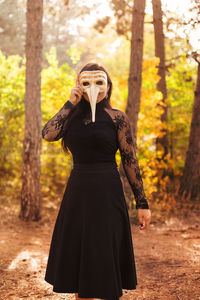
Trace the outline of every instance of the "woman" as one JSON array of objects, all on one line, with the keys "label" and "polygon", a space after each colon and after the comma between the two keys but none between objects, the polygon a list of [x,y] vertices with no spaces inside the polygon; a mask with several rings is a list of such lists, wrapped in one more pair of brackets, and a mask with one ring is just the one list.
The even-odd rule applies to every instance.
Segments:
[{"label": "woman", "polygon": [[111,108],[110,101],[112,89],[112,82],[108,73],[102,65],[95,63],[88,63],[81,70],[77,76],[76,85],[71,91],[70,97],[56,115],[45,124],[42,131],[42,137],[49,142],[56,141],[62,138],[62,147],[67,152],[69,148],[73,157],[73,166],[67,183],[54,228],[49,254],[45,278],[47,282],[53,285],[53,291],[59,293],[75,293],[76,299],[97,299],[117,300],[121,299],[123,289],[136,289],[137,281],[130,223],[122,182],[115,159],[116,150],[120,149],[121,158],[126,175],[134,194],[141,230],[146,228],[150,222],[151,214],[143,188],[143,184],[134,148],[130,123],[126,114],[118,109]]}]

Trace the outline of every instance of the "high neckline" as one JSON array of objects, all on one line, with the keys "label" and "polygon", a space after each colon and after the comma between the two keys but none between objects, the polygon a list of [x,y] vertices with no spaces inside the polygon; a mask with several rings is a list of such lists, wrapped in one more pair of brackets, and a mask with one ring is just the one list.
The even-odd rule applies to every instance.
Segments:
[{"label": "high neckline", "polygon": [[[80,103],[81,106],[86,110],[91,110],[90,102],[88,101],[83,97],[82,96]],[[103,109],[106,105],[107,98],[106,97],[104,98],[100,101],[96,103],[96,111]]]}]

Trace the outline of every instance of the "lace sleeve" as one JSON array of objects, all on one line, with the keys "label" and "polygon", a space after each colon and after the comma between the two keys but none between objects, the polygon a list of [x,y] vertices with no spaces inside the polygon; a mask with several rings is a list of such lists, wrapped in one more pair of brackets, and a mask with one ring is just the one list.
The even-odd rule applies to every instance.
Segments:
[{"label": "lace sleeve", "polygon": [[73,104],[68,100],[58,112],[45,124],[42,130],[42,138],[43,138],[47,141],[51,142],[52,141],[56,141],[60,139],[63,135],[64,129],[65,120],[66,121],[70,111],[75,105]]},{"label": "lace sleeve", "polygon": [[126,114],[122,111],[118,111],[117,116],[115,116],[115,121],[117,124],[117,128],[119,147],[122,162],[125,173],[134,195],[136,203],[136,209],[140,208],[143,209],[149,209],[148,201],[144,192],[142,179],[135,150],[134,148],[132,131],[129,120]]}]

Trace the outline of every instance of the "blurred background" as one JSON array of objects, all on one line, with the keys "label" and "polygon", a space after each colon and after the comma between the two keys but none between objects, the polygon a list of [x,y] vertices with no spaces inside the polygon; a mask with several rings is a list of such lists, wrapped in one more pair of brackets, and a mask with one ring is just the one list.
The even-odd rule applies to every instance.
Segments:
[{"label": "blurred background", "polygon": [[[42,126],[59,110],[69,97],[71,89],[75,84],[76,74],[82,65],[91,60],[95,60],[104,64],[113,80],[113,91],[111,99],[112,106],[127,112],[129,118],[133,119],[133,130],[137,138],[137,154],[143,178],[145,190],[151,204],[160,203],[160,207],[166,212],[173,211],[177,203],[184,207],[185,201],[175,199],[175,193],[182,195],[184,191],[188,199],[187,203],[191,210],[195,203],[200,203],[199,196],[199,165],[200,149],[194,149],[192,144],[189,149],[189,139],[200,132],[199,125],[192,129],[196,132],[191,132],[192,114],[195,101],[195,89],[200,90],[197,86],[198,60],[198,53],[200,46],[200,5],[198,0],[156,1],[147,0],[140,8],[145,12],[143,19],[133,11],[134,1],[120,0],[110,1],[106,0],[102,1],[77,0],[73,1],[55,0],[43,2],[43,14],[42,25],[41,98],[42,120]],[[22,155],[25,121],[25,107],[24,103],[26,58],[25,50],[26,42],[26,1],[20,0],[0,0],[0,119],[0,168],[2,201],[19,203],[22,184]],[[44,202],[47,196],[49,204],[59,202],[72,164],[72,157],[63,153],[59,142],[49,143],[43,140],[41,156],[41,186]],[[141,73],[142,83],[132,87],[128,82],[131,72],[137,74]],[[139,114],[126,111],[127,103],[136,101],[137,97]],[[134,199],[127,185],[127,202],[132,216]],[[134,35],[134,29],[136,38],[142,40],[141,46],[130,41]],[[188,159],[186,154],[188,149],[190,153],[198,152],[193,159]],[[136,66],[134,62],[139,60],[142,64],[141,68]],[[120,163],[119,151],[116,157],[118,163]],[[141,91],[140,95],[136,95],[134,90]],[[189,170],[196,170],[196,174],[189,172]],[[161,9],[155,7],[159,4],[162,5]],[[133,65],[129,62],[133,57]],[[190,195],[195,188],[195,194]]]}]

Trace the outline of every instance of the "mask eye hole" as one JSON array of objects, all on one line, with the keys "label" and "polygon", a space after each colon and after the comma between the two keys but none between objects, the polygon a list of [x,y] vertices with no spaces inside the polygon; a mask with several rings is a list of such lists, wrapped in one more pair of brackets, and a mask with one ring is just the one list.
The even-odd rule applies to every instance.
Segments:
[{"label": "mask eye hole", "polygon": [[88,86],[89,84],[89,82],[83,82],[83,86]]},{"label": "mask eye hole", "polygon": [[97,83],[95,84],[99,85],[103,85],[103,81],[100,80],[95,82]]}]

